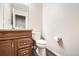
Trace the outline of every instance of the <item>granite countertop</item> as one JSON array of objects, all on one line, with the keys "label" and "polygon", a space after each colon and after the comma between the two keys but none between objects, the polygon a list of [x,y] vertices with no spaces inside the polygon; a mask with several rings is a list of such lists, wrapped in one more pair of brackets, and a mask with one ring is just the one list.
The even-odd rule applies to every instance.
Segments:
[{"label": "granite countertop", "polygon": [[33,31],[30,29],[0,29],[0,32],[5,31]]}]

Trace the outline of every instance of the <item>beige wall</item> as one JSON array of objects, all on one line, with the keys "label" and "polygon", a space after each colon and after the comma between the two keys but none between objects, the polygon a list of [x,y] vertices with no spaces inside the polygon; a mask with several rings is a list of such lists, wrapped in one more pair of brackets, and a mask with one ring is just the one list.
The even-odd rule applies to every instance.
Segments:
[{"label": "beige wall", "polygon": [[[51,3],[53,4],[49,3],[51,4],[43,4],[43,32],[47,41],[48,46],[47,44],[47,46],[52,50],[53,50],[58,53],[62,55],[79,55],[79,4],[57,4]],[[54,39],[55,36],[63,37],[64,48],[61,48],[58,44]]]},{"label": "beige wall", "polygon": [[42,29],[42,4],[40,3],[34,3],[36,4],[32,3],[30,4],[29,5],[29,28],[33,30],[34,31],[41,31]]}]

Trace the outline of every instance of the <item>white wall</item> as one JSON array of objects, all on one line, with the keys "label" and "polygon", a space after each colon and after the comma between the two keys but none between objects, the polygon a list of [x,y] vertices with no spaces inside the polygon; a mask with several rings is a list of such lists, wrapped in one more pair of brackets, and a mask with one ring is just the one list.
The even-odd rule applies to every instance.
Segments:
[{"label": "white wall", "polygon": [[[63,4],[59,4],[51,3],[53,4],[49,3],[51,4],[43,4],[43,32],[45,35],[47,42],[48,45],[47,46],[52,50],[53,50],[62,55],[79,55],[79,4],[65,4],[67,3]],[[54,36],[58,36],[63,37],[64,48],[61,48],[55,40],[54,41]]]},{"label": "white wall", "polygon": [[8,29],[12,27],[11,22],[11,5],[8,3],[4,3],[4,13],[3,18],[4,16],[4,23],[3,21],[4,25],[4,29]]},{"label": "white wall", "polygon": [[41,31],[42,29],[42,4],[40,3],[31,3],[33,4],[29,4],[29,28],[33,30],[34,31]]},{"label": "white wall", "polygon": [[4,28],[3,27],[3,4],[0,4],[0,29]]},{"label": "white wall", "polygon": [[11,9],[10,4],[6,3],[2,3],[2,5],[0,2],[0,29],[9,29],[11,26]]}]

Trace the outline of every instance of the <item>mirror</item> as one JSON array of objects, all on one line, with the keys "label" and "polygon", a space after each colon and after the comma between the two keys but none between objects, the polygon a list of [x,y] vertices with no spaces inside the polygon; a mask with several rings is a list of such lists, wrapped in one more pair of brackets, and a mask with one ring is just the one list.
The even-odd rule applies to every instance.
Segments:
[{"label": "mirror", "polygon": [[13,14],[12,24],[14,29],[28,29],[28,7],[22,4],[11,4],[12,8],[12,16]]},{"label": "mirror", "polygon": [[3,4],[0,3],[0,29],[4,28],[3,27],[3,19],[2,21],[3,17]]},{"label": "mirror", "polygon": [[20,3],[0,3],[0,17],[1,15],[0,19],[1,23],[0,24],[0,30],[1,28],[4,29],[28,29],[28,20],[29,22],[28,17],[28,12],[29,8],[25,5]]}]

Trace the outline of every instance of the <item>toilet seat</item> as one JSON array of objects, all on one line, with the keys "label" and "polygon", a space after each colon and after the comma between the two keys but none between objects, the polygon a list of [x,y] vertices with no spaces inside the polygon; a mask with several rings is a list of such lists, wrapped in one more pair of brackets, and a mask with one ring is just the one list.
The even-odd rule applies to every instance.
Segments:
[{"label": "toilet seat", "polygon": [[45,45],[48,43],[44,40],[40,39],[41,40],[36,40],[37,45],[38,44]]}]

